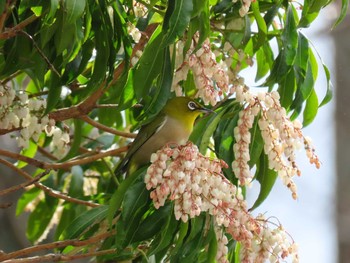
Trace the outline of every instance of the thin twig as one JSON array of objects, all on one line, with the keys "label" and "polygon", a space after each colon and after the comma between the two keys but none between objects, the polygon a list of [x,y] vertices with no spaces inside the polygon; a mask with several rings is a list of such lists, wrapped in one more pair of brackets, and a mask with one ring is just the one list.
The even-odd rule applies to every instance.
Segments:
[{"label": "thin twig", "polygon": [[86,115],[82,116],[79,118],[81,119],[93,126],[99,129],[110,133],[115,135],[130,138],[135,138],[136,136],[136,134],[120,131],[114,129],[104,125],[100,123],[95,121]]},{"label": "thin twig", "polygon": [[117,232],[114,230],[112,231],[104,232],[104,233],[93,236],[85,240],[74,239],[70,240],[58,241],[50,243],[37,245],[18,250],[13,252],[7,253],[0,255],[0,261],[21,257],[37,252],[45,250],[55,249],[70,246],[80,247],[96,243],[109,237],[115,234]]},{"label": "thin twig", "polygon": [[42,147],[38,145],[37,150],[38,148],[38,152],[52,160],[58,161],[59,159],[55,156]]},{"label": "thin twig", "polygon": [[[68,202],[74,203],[91,207],[95,207],[99,206],[99,204],[88,201],[83,200],[71,197],[60,192],[50,188],[44,185],[39,182],[35,182],[34,185],[45,192],[46,193],[51,196],[57,198],[64,200]],[[0,162],[13,170],[23,177],[28,180],[32,180],[32,177],[27,173],[17,167],[11,163],[5,160],[0,158]]]},{"label": "thin twig", "polygon": [[4,195],[9,194],[16,191],[20,189],[22,189],[32,184],[34,184],[40,180],[41,178],[47,174],[47,171],[45,174],[45,172],[35,177],[31,180],[28,181],[11,187],[0,191],[0,196]]},{"label": "thin twig", "polygon": [[107,151],[98,153],[94,155],[65,162],[61,163],[50,163],[38,160],[19,154],[5,150],[0,149],[0,155],[8,157],[13,159],[22,161],[27,163],[33,166],[43,169],[52,169],[56,170],[61,169],[67,169],[73,166],[86,164],[100,159],[109,156],[114,156],[118,155],[123,152],[127,151],[128,147],[127,146]]},{"label": "thin twig", "polygon": [[99,256],[116,253],[116,249],[106,249],[108,250],[103,250],[94,252],[90,252],[82,254],[76,255],[68,256],[61,254],[53,254],[53,253],[45,255],[32,257],[23,258],[19,259],[15,259],[4,261],[4,263],[31,263],[50,262],[65,261],[69,261],[86,258]]},{"label": "thin twig", "polygon": [[37,50],[39,54],[44,60],[48,66],[52,71],[53,72],[60,78],[61,78],[61,75],[54,66],[43,52],[36,43],[32,36],[26,32],[22,30],[20,30],[19,33],[23,34],[25,36],[30,39],[35,49]]},{"label": "thin twig", "polygon": [[114,108],[114,109],[118,107],[118,104],[99,104],[95,106],[97,107],[95,108],[108,108],[106,109]]},{"label": "thin twig", "polygon": [[3,40],[8,39],[15,36],[24,28],[28,25],[33,22],[40,17],[33,15],[24,20],[20,23],[13,27],[8,29],[1,33],[0,34],[0,40]]}]

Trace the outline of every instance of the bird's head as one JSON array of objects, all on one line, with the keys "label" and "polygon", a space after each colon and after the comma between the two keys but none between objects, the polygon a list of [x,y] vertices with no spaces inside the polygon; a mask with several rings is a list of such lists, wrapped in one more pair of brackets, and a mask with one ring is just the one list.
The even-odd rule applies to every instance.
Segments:
[{"label": "bird's head", "polygon": [[190,125],[194,125],[193,124],[195,120],[201,113],[212,112],[214,112],[212,110],[208,109],[201,105],[199,103],[192,99],[187,97],[176,97],[171,99],[166,103],[166,104],[164,108],[164,113],[169,116],[176,119],[181,120]]}]

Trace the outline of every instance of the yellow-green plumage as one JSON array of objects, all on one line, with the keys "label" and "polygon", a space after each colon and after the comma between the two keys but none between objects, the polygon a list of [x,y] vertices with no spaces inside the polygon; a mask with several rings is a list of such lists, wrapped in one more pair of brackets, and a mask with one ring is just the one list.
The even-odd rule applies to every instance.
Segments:
[{"label": "yellow-green plumage", "polygon": [[155,152],[165,145],[171,143],[182,144],[186,143],[192,131],[195,120],[200,113],[210,111],[188,97],[176,97],[169,100],[156,118],[146,125],[142,126],[137,136],[131,145],[125,157],[118,167],[115,172],[118,175],[127,171],[128,174],[131,174],[143,165],[147,164],[150,160],[151,154]]}]

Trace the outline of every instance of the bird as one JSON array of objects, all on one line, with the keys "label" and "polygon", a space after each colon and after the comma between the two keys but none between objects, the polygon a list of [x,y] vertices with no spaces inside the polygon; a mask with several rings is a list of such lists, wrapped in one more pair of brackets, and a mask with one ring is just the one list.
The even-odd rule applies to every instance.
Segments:
[{"label": "bird", "polygon": [[120,176],[126,172],[126,176],[133,173],[144,165],[150,162],[151,155],[164,146],[173,143],[179,145],[186,144],[193,129],[196,118],[202,113],[209,113],[213,111],[203,106],[194,100],[188,97],[175,97],[168,100],[163,108],[153,120],[141,127],[136,137],[129,148],[125,156],[115,170],[115,175]]}]

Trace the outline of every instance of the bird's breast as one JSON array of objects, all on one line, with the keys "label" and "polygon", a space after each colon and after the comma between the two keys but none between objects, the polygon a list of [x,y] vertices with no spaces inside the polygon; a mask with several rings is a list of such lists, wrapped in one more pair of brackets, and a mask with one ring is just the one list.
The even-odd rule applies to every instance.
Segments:
[{"label": "bird's breast", "polygon": [[192,126],[183,125],[184,123],[171,117],[167,116],[165,121],[163,125],[159,127],[157,131],[145,142],[135,154],[134,158],[137,163],[141,164],[145,164],[149,162],[151,154],[155,152],[161,148],[165,145],[171,143],[175,143],[180,145],[186,143],[192,131]]}]

